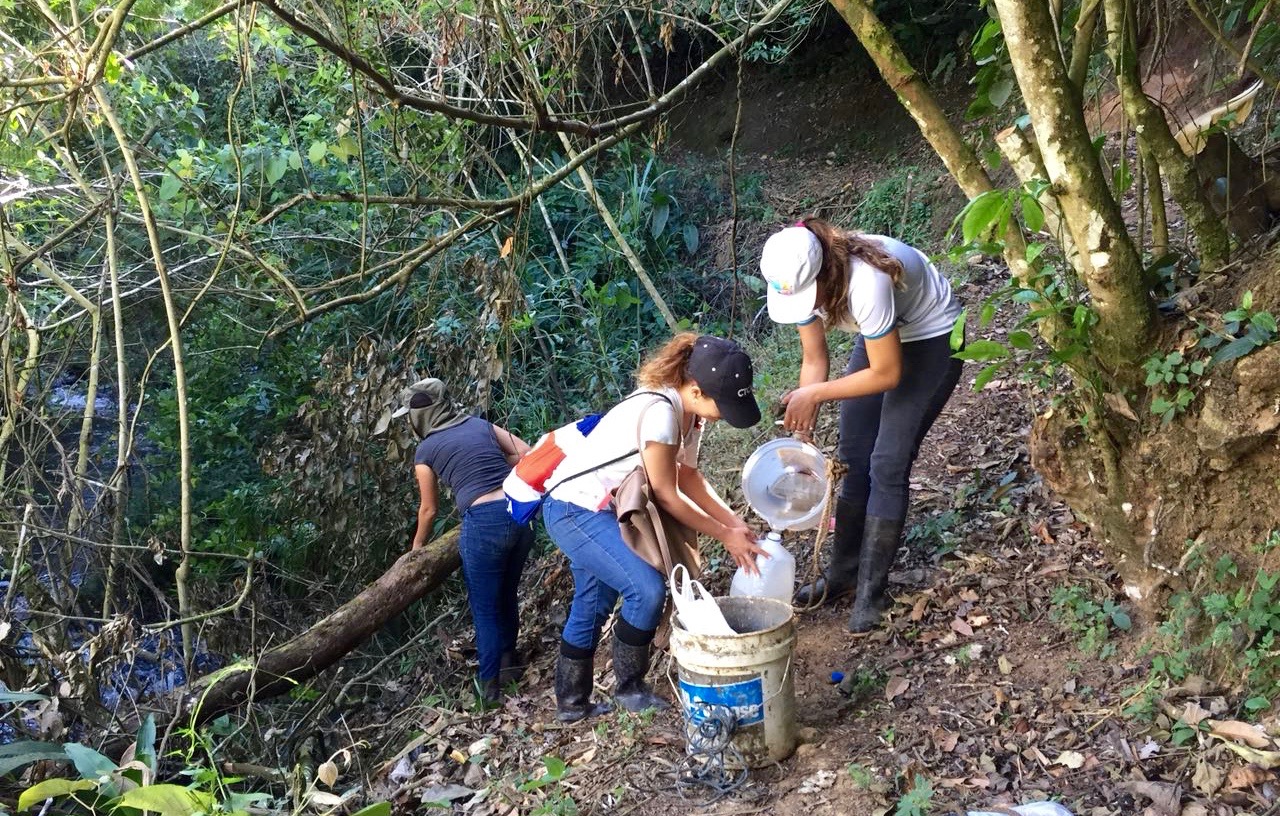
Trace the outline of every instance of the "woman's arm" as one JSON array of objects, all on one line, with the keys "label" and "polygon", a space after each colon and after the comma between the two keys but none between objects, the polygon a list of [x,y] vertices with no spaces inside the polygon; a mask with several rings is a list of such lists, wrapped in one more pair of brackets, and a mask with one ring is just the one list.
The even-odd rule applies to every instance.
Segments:
[{"label": "woman's arm", "polygon": [[[695,480],[688,476],[681,478],[676,458],[678,446],[650,441],[645,447],[642,455],[650,486],[659,505],[677,520],[699,532],[715,538],[721,542],[737,564],[753,574],[758,572],[753,556],[765,553],[756,543],[754,533],[717,498],[712,502],[713,495],[699,473]],[[683,490],[684,486],[692,486],[695,492],[702,490],[702,499],[713,505],[718,502],[729,517],[722,520],[719,509],[714,514]]]},{"label": "woman's arm", "polygon": [[514,466],[518,461],[530,451],[530,446],[512,432],[494,424],[492,428],[495,438],[507,459],[508,463]]},{"label": "woman's arm", "polygon": [[885,335],[865,341],[869,365],[866,369],[832,380],[803,386],[785,395],[782,400],[787,407],[783,426],[788,430],[807,431],[813,429],[819,405],[823,402],[882,393],[897,387],[902,376],[902,351],[897,328]]},{"label": "woman's arm", "polygon": [[679,490],[708,515],[729,527],[748,527],[745,521],[738,517],[716,492],[697,468],[691,467],[677,462],[677,483]]},{"label": "woman's arm", "polygon": [[821,319],[813,319],[809,323],[797,325],[802,351],[802,360],[799,381],[801,387],[826,381],[829,377],[830,359],[825,326]]},{"label": "woman's arm", "polygon": [[425,545],[430,535],[434,520],[438,510],[438,496],[436,475],[430,467],[424,464],[416,464],[415,469],[415,476],[419,488],[420,500],[417,517],[417,525],[412,542],[412,549],[418,549]]}]

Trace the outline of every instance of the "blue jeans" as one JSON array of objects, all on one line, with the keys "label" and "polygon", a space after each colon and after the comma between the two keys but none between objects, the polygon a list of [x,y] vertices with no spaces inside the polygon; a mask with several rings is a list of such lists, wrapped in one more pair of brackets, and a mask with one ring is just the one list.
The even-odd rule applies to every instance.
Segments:
[{"label": "blue jeans", "polygon": [[476,632],[476,643],[481,681],[498,678],[502,652],[515,650],[519,630],[518,589],[521,574],[533,543],[533,532],[531,526],[516,524],[507,512],[504,500],[472,505],[463,515],[459,544],[469,604]]},{"label": "blue jeans", "polygon": [[[898,387],[884,393],[842,400],[840,404],[840,455],[848,467],[840,497],[866,510],[867,516],[903,520],[907,513],[909,476],[923,439],[950,397],[960,378],[963,361],[953,358],[948,334],[939,337],[902,343],[902,374]],[[869,367],[864,338],[856,340],[845,374],[850,374]]]},{"label": "blue jeans", "polygon": [[640,631],[657,629],[666,600],[666,585],[662,575],[630,549],[623,540],[616,517],[611,510],[591,511],[574,504],[546,497],[542,508],[544,523],[554,543],[568,557],[574,580],[574,595],[562,637],[567,644],[584,649],[595,649],[603,626],[621,595],[622,601],[621,618]]}]

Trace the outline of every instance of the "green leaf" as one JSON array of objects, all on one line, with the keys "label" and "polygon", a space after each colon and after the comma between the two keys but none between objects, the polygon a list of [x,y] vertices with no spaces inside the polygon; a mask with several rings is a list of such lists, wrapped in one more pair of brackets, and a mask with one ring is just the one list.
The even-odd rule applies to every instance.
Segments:
[{"label": "green leaf", "polygon": [[110,84],[114,84],[118,82],[122,73],[122,64],[119,56],[115,51],[111,51],[108,56],[104,66],[103,75],[104,79]]},{"label": "green leaf", "polygon": [[686,248],[689,254],[694,254],[699,246],[700,241],[699,232],[695,224],[689,222],[684,225],[682,232]]},{"label": "green leaf", "polygon": [[1122,195],[1129,190],[1133,183],[1134,179],[1127,161],[1122,160],[1113,172],[1113,188],[1118,196]]},{"label": "green leaf", "polygon": [[[1025,225],[1031,232],[1037,232],[1043,227],[1045,219],[1044,213],[1042,208],[1038,201],[1029,196],[1022,199],[1022,211]],[[1031,262],[1033,259],[1029,257],[1027,262]]]},{"label": "green leaf", "polygon": [[309,160],[312,164],[319,165],[322,163],[328,151],[328,145],[323,141],[317,140],[312,142],[308,149],[307,155]]},{"label": "green leaf", "polygon": [[1047,244],[1040,242],[1035,242],[1027,245],[1025,256],[1028,264],[1034,264],[1046,248]]},{"label": "green leaf", "polygon": [[284,155],[277,154],[269,159],[266,165],[265,176],[268,183],[273,184],[279,181],[285,174],[288,168],[288,158]]},{"label": "green leaf", "polygon": [[176,196],[181,190],[181,181],[171,172],[166,172],[162,180],[159,191],[159,195],[162,200],[170,200]]},{"label": "green leaf", "polygon": [[1272,335],[1276,334],[1280,329],[1274,316],[1269,312],[1256,312],[1250,319],[1252,325],[1261,329]]},{"label": "green leaf", "polygon": [[993,190],[981,194],[969,202],[964,211],[962,225],[962,235],[965,243],[971,243],[998,223],[1002,213],[1007,207],[1007,197],[1003,191]]},{"label": "green leaf", "polygon": [[547,776],[554,780],[562,779],[567,771],[568,765],[564,760],[554,756],[548,756],[544,758],[544,764],[547,770]]},{"label": "green leaf", "polygon": [[390,803],[385,801],[371,804],[361,809],[351,816],[390,816],[391,812],[391,807]]},{"label": "green leaf", "polygon": [[1242,338],[1238,338],[1223,346],[1214,353],[1211,359],[1212,364],[1219,364],[1233,361],[1249,354],[1258,346],[1253,338],[1247,336]]},{"label": "green leaf", "polygon": [[28,789],[19,796],[17,810],[22,811],[26,810],[37,804],[43,803],[46,799],[64,796],[81,791],[95,789],[96,783],[86,780],[74,780],[62,778],[44,780]]},{"label": "green leaf", "polygon": [[158,784],[133,789],[126,792],[118,799],[119,806],[136,808],[140,810],[157,812],[164,816],[191,816],[196,813],[210,810],[214,804],[213,795],[200,791],[194,791],[182,786],[170,784]]},{"label": "green leaf", "polygon": [[977,340],[968,344],[964,350],[952,355],[960,359],[975,361],[1000,360],[1009,357],[1009,350],[1001,343],[989,340]]},{"label": "green leaf", "polygon": [[1270,708],[1270,702],[1266,697],[1260,696],[1255,696],[1246,700],[1244,704],[1245,709],[1251,712],[1255,712],[1264,711]]},{"label": "green leaf", "polygon": [[961,311],[954,323],[950,334],[949,341],[950,347],[953,352],[959,350],[963,347],[964,343],[967,312],[967,307]]},{"label": "green leaf", "polygon": [[117,765],[110,759],[93,749],[78,743],[65,743],[63,747],[66,754],[72,761],[82,778],[90,780],[95,780],[108,775],[117,770]]},{"label": "green leaf", "polygon": [[1003,367],[1003,363],[996,363],[986,367],[980,371],[975,379],[973,387],[975,391],[980,391],[992,380],[997,372]]},{"label": "green leaf", "polygon": [[1031,335],[1024,331],[1013,331],[1008,336],[1009,344],[1015,348],[1025,350],[1030,350],[1034,348],[1034,341]]},{"label": "green leaf", "polygon": [[[16,692],[4,690],[0,690],[0,704],[7,703],[36,702],[49,699],[47,696],[32,692]],[[2,751],[5,746],[0,746],[0,751]]]},{"label": "green leaf", "polygon": [[157,770],[157,758],[155,754],[156,727],[154,715],[149,713],[139,728],[136,738],[135,756],[145,758],[145,762],[153,773]]},{"label": "green leaf", "polygon": [[301,155],[296,150],[287,150],[288,162],[289,169],[300,170],[303,166]]},{"label": "green leaf", "polygon": [[1123,609],[1116,609],[1111,612],[1111,621],[1115,627],[1123,631],[1129,631],[1131,628],[1131,620],[1128,614]]},{"label": "green leaf", "polygon": [[982,327],[989,325],[995,316],[996,307],[994,303],[988,301],[984,303],[980,312],[979,325]]},{"label": "green leaf", "polygon": [[66,752],[60,744],[31,741],[20,741],[0,746],[0,776],[7,774],[16,769],[36,761],[45,760],[67,760]]},{"label": "green leaf", "polygon": [[988,97],[993,107],[998,108],[1003,107],[1008,100],[1014,87],[1014,83],[1012,77],[1004,75],[992,83],[988,92]]},{"label": "green leaf", "polygon": [[670,204],[664,201],[663,202],[655,204],[652,215],[650,227],[651,236],[655,239],[661,235],[665,228],[670,215]]},{"label": "green leaf", "polygon": [[1247,310],[1252,308],[1253,300],[1253,295],[1251,290],[1246,290],[1242,297],[1241,305],[1243,309]]}]

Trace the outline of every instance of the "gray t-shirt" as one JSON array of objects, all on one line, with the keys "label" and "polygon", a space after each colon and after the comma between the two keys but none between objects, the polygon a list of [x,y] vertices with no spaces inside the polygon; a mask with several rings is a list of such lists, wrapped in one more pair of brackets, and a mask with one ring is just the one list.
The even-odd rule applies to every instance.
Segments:
[{"label": "gray t-shirt", "polygon": [[478,497],[500,488],[511,467],[497,441],[490,423],[477,417],[470,417],[458,425],[430,434],[418,444],[413,463],[427,465],[453,491],[455,503],[460,513],[465,512]]},{"label": "gray t-shirt", "polygon": [[905,273],[900,288],[894,287],[891,277],[859,259],[850,257],[849,321],[839,328],[860,333],[867,339],[879,338],[898,328],[901,343],[928,339],[949,333],[962,309],[960,302],[953,294],[948,281],[919,250],[891,237],[867,234],[862,237],[875,241],[902,263]]}]

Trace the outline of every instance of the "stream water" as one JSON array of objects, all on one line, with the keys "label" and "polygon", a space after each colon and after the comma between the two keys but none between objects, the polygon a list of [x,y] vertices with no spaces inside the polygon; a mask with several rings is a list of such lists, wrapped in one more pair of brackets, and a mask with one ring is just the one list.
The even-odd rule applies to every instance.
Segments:
[{"label": "stream water", "polygon": [[[95,660],[102,672],[98,687],[99,702],[109,710],[124,709],[146,698],[165,694],[188,683],[181,645],[181,635],[177,627],[151,632],[143,631],[145,609],[121,610],[133,617],[126,631],[110,634],[114,649],[104,654],[93,640],[103,632],[100,623],[64,619],[51,624],[47,616],[33,614],[30,598],[16,592],[5,610],[0,610],[21,633],[6,645],[16,659],[27,666],[44,661],[30,630],[51,625],[64,627],[65,642],[82,662],[89,662],[91,648],[97,648]],[[88,582],[100,579],[100,553],[92,546],[73,543],[67,546],[51,536],[46,542],[41,536],[31,535],[26,560],[37,569],[36,579],[52,598],[82,591]],[[86,514],[92,514],[101,495],[103,479],[115,468],[118,401],[114,389],[100,387],[94,401],[95,415],[91,431],[89,472],[81,499]],[[61,430],[59,440],[70,456],[78,447],[80,420],[88,401],[84,382],[68,375],[53,384],[45,405]],[[21,705],[8,713],[0,703],[0,745],[24,737],[38,728],[33,712],[37,705]],[[196,677],[216,669],[225,662],[198,642],[191,664]],[[69,505],[64,495],[43,497],[50,526],[66,521]],[[8,597],[10,575],[0,575],[0,598]],[[54,473],[65,464],[53,459],[45,463],[46,472]],[[135,457],[144,455],[149,448],[143,436],[134,452]],[[67,679],[51,665],[47,668],[54,683]],[[8,690],[0,681],[0,692]]]}]

